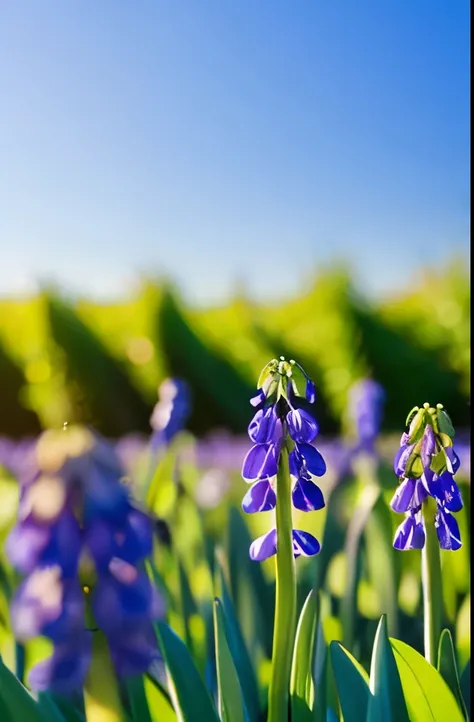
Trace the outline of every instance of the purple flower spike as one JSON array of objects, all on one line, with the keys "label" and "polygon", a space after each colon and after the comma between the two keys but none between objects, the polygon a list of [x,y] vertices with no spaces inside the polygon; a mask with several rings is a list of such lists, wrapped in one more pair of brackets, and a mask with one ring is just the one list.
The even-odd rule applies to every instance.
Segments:
[{"label": "purple flower spike", "polygon": [[459,527],[455,518],[446,510],[439,506],[435,518],[435,524],[441,549],[453,551],[458,550],[462,545]]},{"label": "purple flower spike", "polygon": [[[394,547],[398,549],[423,548],[425,543],[425,532],[424,525],[427,521],[435,524],[441,549],[458,550],[461,545],[459,527],[451,512],[461,511],[463,504],[460,491],[453,477],[459,466],[459,458],[453,448],[449,433],[453,434],[452,425],[446,423],[446,415],[441,404],[434,408],[425,403],[422,409],[417,407],[409,414],[408,421],[415,418],[415,429],[413,438],[419,439],[419,432],[424,430],[420,441],[410,445],[408,435],[403,433],[394,463],[394,470],[400,478],[400,482],[391,502],[392,509],[397,512],[410,512],[406,519],[398,528],[395,536]],[[425,519],[428,496],[437,502],[437,511],[434,518]]]},{"label": "purple flower spike", "polygon": [[[150,518],[132,504],[128,489],[121,481],[124,474],[112,446],[98,439],[86,429],[72,427],[66,432],[44,432],[37,445],[37,469],[21,489],[18,523],[11,532],[7,546],[12,563],[27,576],[18,589],[11,603],[11,623],[17,639],[25,641],[38,636],[48,637],[54,644],[52,657],[33,668],[29,684],[38,691],[49,689],[66,695],[81,688],[90,665],[91,635],[87,630],[85,595],[89,595],[99,633],[105,633],[109,646],[119,637],[124,656],[130,639],[130,659],[138,658],[136,640],[145,626],[164,614],[163,602],[143,571],[142,561],[152,551],[152,526]],[[140,659],[152,659],[148,646],[147,653]],[[154,639],[154,655],[158,649]]]},{"label": "purple flower spike", "polygon": [[[276,508],[279,503],[276,486],[271,480],[279,474],[279,464],[286,464],[288,458],[292,489],[291,498],[293,507],[306,512],[322,509],[325,504],[321,489],[313,483],[312,476],[322,476],[326,470],[326,464],[320,452],[311,444],[319,430],[317,422],[304,407],[315,400],[315,386],[295,360],[287,362],[281,356],[279,362],[275,359],[266,366],[262,376],[265,380],[263,386],[270,392],[267,399],[263,390],[259,389],[259,395],[250,402],[258,408],[249,426],[248,433],[255,445],[248,451],[243,463],[242,475],[245,481],[253,484],[243,499],[242,508],[247,513],[263,512]],[[250,557],[255,560],[266,559],[276,553],[276,531],[273,529],[265,535],[254,541],[250,549]],[[306,532],[294,531],[293,543],[295,556],[316,554],[319,550],[319,542]],[[288,468],[282,467],[283,481],[288,472]],[[303,384],[306,384],[306,401],[303,396]],[[289,457],[280,453],[281,449],[289,452]]]},{"label": "purple flower spike", "polygon": [[425,541],[425,533],[423,523],[417,521],[414,514],[410,513],[406,518],[399,526],[395,534],[395,538],[393,544],[394,548],[402,551],[423,548]]},{"label": "purple flower spike", "polygon": [[256,539],[250,546],[250,558],[255,561],[263,561],[269,558],[275,554],[277,550],[276,543],[276,529],[271,529],[270,531]]},{"label": "purple flower spike", "polygon": [[316,538],[308,532],[294,529],[292,533],[293,539],[293,549],[294,557],[304,556],[308,557],[318,554],[320,550],[320,544]]},{"label": "purple flower spike", "polygon": [[242,508],[247,513],[253,513],[267,511],[274,509],[276,505],[276,495],[269,481],[270,480],[261,480],[252,485],[252,486],[246,494],[242,502]]},{"label": "purple flower spike", "polygon": [[319,429],[318,424],[311,415],[302,409],[293,409],[287,414],[286,419],[290,435],[293,440],[299,443],[311,443],[318,433]]},{"label": "purple flower spike", "polygon": [[308,512],[322,509],[325,505],[324,497],[320,488],[310,480],[309,480],[302,477],[297,480],[292,492],[292,499],[294,507],[301,511]]},{"label": "purple flower spike", "polygon": [[243,478],[248,482],[252,482],[256,480],[276,476],[278,468],[278,454],[277,445],[273,443],[257,444],[252,447],[247,454],[244,460],[242,474]]}]

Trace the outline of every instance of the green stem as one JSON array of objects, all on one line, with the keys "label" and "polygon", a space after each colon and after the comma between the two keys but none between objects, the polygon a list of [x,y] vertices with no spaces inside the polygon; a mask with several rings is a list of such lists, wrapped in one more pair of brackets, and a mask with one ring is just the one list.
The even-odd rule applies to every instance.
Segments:
[{"label": "green stem", "polygon": [[276,507],[277,552],[276,559],[276,599],[272,659],[272,672],[269,693],[269,705],[267,722],[288,722],[288,709],[289,687],[296,626],[296,579],[292,537],[292,524],[291,483],[289,469],[289,456],[287,446],[281,449],[276,485],[277,502]]},{"label": "green stem", "polygon": [[426,522],[425,527],[426,538],[424,547],[422,551],[422,576],[424,619],[424,641],[425,657],[429,663],[436,667],[439,642],[442,627],[443,607],[442,582],[439,542],[434,524],[434,516],[436,512],[436,505],[433,499],[429,498],[423,502],[423,514]]},{"label": "green stem", "polygon": [[91,664],[84,687],[84,701],[85,713],[87,722],[125,722],[115,673],[110,656],[107,642],[104,633],[98,630],[93,632],[93,644]]},{"label": "green stem", "polygon": [[347,563],[347,576],[346,589],[341,604],[341,616],[344,645],[352,652],[355,636],[355,628],[357,616],[357,588],[359,577],[360,551],[361,538],[373,508],[380,494],[380,488],[376,480],[376,476],[371,467],[371,460],[361,458],[356,472],[359,488],[359,497],[356,509],[349,522],[345,544],[345,551]]}]

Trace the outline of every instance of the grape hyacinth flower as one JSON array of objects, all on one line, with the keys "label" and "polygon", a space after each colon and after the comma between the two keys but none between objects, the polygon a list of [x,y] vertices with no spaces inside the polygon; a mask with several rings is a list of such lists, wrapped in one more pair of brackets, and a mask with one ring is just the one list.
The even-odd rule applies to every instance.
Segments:
[{"label": "grape hyacinth flower", "polygon": [[[405,519],[395,532],[394,547],[399,550],[422,549],[425,544],[427,522],[435,525],[441,549],[454,551],[461,547],[461,542],[458,524],[453,514],[461,510],[463,505],[461,495],[454,477],[460,465],[459,459],[453,447],[454,429],[448,415],[440,403],[434,409],[426,402],[422,408],[415,407],[407,418],[408,431],[402,435],[399,449],[394,460],[394,469],[399,479],[399,485],[391,502],[392,509],[399,513],[405,513]],[[435,504],[428,505],[428,499],[434,500]],[[434,515],[428,510],[433,507]]]},{"label": "grape hyacinth flower", "polygon": [[461,463],[453,447],[454,428],[448,415],[440,403],[435,408],[426,403],[420,408],[415,406],[406,419],[408,431],[403,434],[394,462],[395,473],[399,476],[400,482],[391,503],[392,509],[405,514],[405,518],[396,531],[393,546],[400,550],[421,549],[421,563],[424,617],[424,639],[425,657],[429,663],[436,666],[443,615],[443,592],[440,553],[440,549],[454,551],[461,547],[459,526],[453,514],[463,507],[461,495],[454,477]]},{"label": "grape hyacinth flower", "polygon": [[257,409],[247,431],[254,444],[245,457],[242,473],[244,479],[252,485],[243,501],[244,512],[253,513],[275,509],[276,526],[251,544],[250,556],[253,560],[262,561],[276,554],[276,592],[272,674],[269,687],[268,722],[282,722],[288,720],[288,692],[296,626],[296,585],[295,558],[301,555],[312,556],[319,552],[320,545],[317,539],[307,532],[293,528],[292,507],[306,512],[324,508],[324,499],[321,490],[314,482],[314,477],[322,476],[326,470],[326,465],[319,451],[311,445],[318,433],[318,424],[307,408],[315,401],[315,386],[299,365],[280,357],[271,361],[263,370],[259,378],[257,395],[250,402]]},{"label": "grape hyacinth flower", "polygon": [[[318,424],[306,407],[315,401],[314,384],[306,375],[301,367],[293,361],[287,362],[283,358],[269,362],[263,371],[259,380],[258,394],[250,401],[257,410],[248,428],[249,438],[255,443],[248,452],[243,463],[242,475],[245,481],[252,484],[241,505],[246,513],[269,511],[277,506],[276,481],[283,445],[288,448],[289,473],[291,480],[291,503],[296,509],[307,512],[322,509],[325,504],[322,492],[313,479],[322,476],[326,470],[326,464],[320,452],[311,445],[319,431]],[[250,549],[250,555],[253,560],[263,561],[277,552],[277,529],[271,529],[268,533],[254,541]],[[295,558],[301,555],[310,556],[317,554],[321,548],[318,540],[308,532],[292,529],[293,551]]]},{"label": "grape hyacinth flower", "polygon": [[152,527],[148,515],[133,506],[126,487],[121,481],[123,473],[113,449],[85,429],[73,427],[61,432],[47,431],[39,439],[36,450],[36,475],[22,485],[17,523],[7,541],[7,552],[13,566],[25,576],[11,604],[11,622],[16,638],[22,642],[41,635],[53,641],[54,651],[50,658],[38,664],[30,671],[29,683],[34,690],[48,689],[65,694],[80,690],[86,679],[91,663],[95,631],[106,639],[111,662],[118,677],[145,673],[158,655],[153,622],[163,614],[163,605],[143,568],[143,561],[152,552]]}]

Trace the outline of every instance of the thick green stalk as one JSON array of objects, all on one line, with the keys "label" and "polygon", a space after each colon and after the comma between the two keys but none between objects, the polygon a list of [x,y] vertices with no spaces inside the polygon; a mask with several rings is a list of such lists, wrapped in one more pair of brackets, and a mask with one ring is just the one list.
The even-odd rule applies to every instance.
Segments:
[{"label": "thick green stalk", "polygon": [[292,537],[291,486],[288,449],[285,445],[281,450],[276,485],[277,502],[276,507],[277,550],[276,561],[276,600],[272,658],[272,671],[269,694],[268,722],[288,722],[288,709],[290,677],[296,627],[296,579]]},{"label": "thick green stalk", "polygon": [[424,547],[422,551],[422,576],[424,619],[424,641],[425,657],[429,663],[436,667],[437,663],[438,648],[442,625],[443,609],[442,581],[439,543],[436,530],[433,523],[436,510],[436,504],[433,499],[429,498],[423,502],[423,513],[426,521],[425,528],[426,538]]},{"label": "thick green stalk", "polygon": [[125,722],[115,673],[110,656],[106,638],[103,632],[98,630],[93,632],[93,645],[91,663],[84,687],[84,705],[87,722]]}]

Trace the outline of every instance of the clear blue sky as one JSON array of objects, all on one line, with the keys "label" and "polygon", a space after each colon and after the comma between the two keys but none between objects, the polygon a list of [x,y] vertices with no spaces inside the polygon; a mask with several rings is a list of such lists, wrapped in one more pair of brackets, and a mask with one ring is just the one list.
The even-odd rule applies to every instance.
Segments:
[{"label": "clear blue sky", "polygon": [[0,5],[0,295],[25,290],[37,279],[55,279],[69,290],[103,296],[120,294],[136,271],[170,275],[190,300],[213,301],[227,297],[236,279],[244,279],[253,296],[270,297],[291,293],[304,283],[310,272],[336,258],[352,261],[365,288],[375,293],[407,284],[420,263],[439,264],[456,252],[469,253],[469,3],[465,0],[57,0],[14,0]]}]

